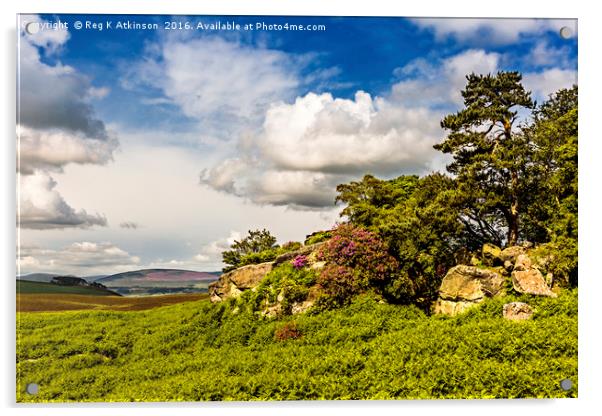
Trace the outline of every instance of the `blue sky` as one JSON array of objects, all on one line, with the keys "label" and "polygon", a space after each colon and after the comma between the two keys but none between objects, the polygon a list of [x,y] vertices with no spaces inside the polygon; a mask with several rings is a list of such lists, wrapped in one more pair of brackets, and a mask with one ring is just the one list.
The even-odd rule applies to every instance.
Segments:
[{"label": "blue sky", "polygon": [[[208,34],[239,40],[246,44],[279,50],[293,55],[318,54],[304,70],[308,73],[320,68],[339,68],[340,72],[330,80],[330,86],[316,81],[304,86],[299,93],[330,91],[343,98],[351,98],[358,88],[376,96],[386,93],[392,81],[402,80],[404,76],[395,76],[393,71],[418,58],[437,59],[452,56],[470,48],[480,48],[505,55],[505,61],[500,69],[530,72],[553,66],[576,69],[577,53],[577,37],[562,39],[554,29],[536,33],[525,33],[515,42],[490,43],[482,41],[477,33],[473,39],[459,41],[451,35],[441,40],[435,37],[432,29],[424,29],[410,19],[385,17],[294,17],[266,16],[262,17],[236,16],[206,16],[192,21],[235,21],[241,24],[256,22],[302,24],[325,24],[327,31],[301,32],[289,31],[221,33]],[[187,121],[177,109],[167,109],[163,106],[132,109],[140,99],[139,93],[121,89],[119,70],[144,57],[147,45],[162,41],[166,31],[122,31],[100,30],[70,30],[70,38],[59,56],[49,58],[48,62],[57,59],[80,70],[91,78],[94,84],[111,87],[112,100],[99,103],[95,108],[102,117],[128,124],[152,127],[154,123],[165,123],[166,112],[178,125]],[[124,15],[117,18],[106,15],[41,15],[48,21],[59,19],[72,25],[76,21],[104,22],[108,19],[158,23],[161,27],[165,21],[191,21],[187,16],[162,16]],[[544,43],[552,50],[564,49],[566,63],[559,65],[539,65],[525,58],[537,43]],[[160,92],[150,89],[146,92],[150,98]],[[207,31],[192,35],[205,36]]]},{"label": "blue sky", "polygon": [[[251,228],[269,228],[281,241],[302,240],[307,233],[334,225],[340,209],[333,206],[335,185],[372,173],[386,178],[408,173],[421,174],[444,169],[447,160],[431,147],[445,136],[438,123],[445,114],[460,109],[465,74],[515,70],[524,73],[523,83],[539,102],[553,92],[577,82],[577,26],[575,20],[497,19],[425,19],[336,17],[300,17],[43,15],[22,17],[22,22],[67,22],[68,30],[43,30],[33,35],[21,31],[20,44],[21,249],[18,260],[21,272],[51,271],[81,275],[104,274],[146,267],[168,267],[211,271],[221,266],[219,252]],[[76,21],[125,21],[141,23],[186,22],[256,24],[324,24],[326,31],[233,31],[99,30],[73,29]],[[559,36],[560,27],[569,27],[573,35],[567,39]]]}]

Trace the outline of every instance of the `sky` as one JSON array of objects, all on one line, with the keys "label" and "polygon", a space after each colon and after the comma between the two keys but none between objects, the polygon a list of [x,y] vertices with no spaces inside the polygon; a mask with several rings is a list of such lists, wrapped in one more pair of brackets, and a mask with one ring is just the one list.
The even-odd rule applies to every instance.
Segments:
[{"label": "sky", "polygon": [[[74,15],[21,15],[18,51],[18,242],[17,273],[47,272],[87,276],[147,268],[173,268],[208,271],[221,270],[221,252],[251,229],[268,228],[281,242],[301,241],[313,231],[332,228],[342,207],[334,205],[336,185],[359,179],[368,172],[383,178],[445,170],[447,159],[432,147],[446,136],[439,123],[444,115],[460,110],[466,74],[514,70],[522,72],[524,86],[540,104],[553,92],[577,83],[577,21],[551,19],[426,19],[357,17]],[[209,28],[217,23],[241,26],[239,30]],[[28,33],[24,28],[31,22],[37,23],[37,33]],[[560,36],[560,28],[569,28],[570,37]],[[291,30],[309,24],[314,30]]]}]

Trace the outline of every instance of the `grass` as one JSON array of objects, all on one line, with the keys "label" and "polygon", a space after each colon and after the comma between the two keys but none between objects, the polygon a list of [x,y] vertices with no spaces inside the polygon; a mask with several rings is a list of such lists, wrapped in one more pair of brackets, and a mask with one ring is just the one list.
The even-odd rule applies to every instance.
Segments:
[{"label": "grass", "polygon": [[[305,314],[279,319],[260,319],[244,312],[234,313],[229,304],[212,304],[205,300],[135,312],[91,311],[18,314],[17,375],[17,398],[20,402],[106,401],[281,400],[348,399],[387,399],[577,397],[577,294],[575,290],[563,293],[558,299],[538,298],[507,298],[490,301],[459,317],[430,317],[413,307],[382,304],[369,297],[361,297],[345,308],[316,314]],[[534,319],[523,322],[510,322],[501,317],[502,304],[510,300],[527,300],[535,309]],[[38,383],[41,391],[35,396],[25,393],[27,383]],[[570,378],[575,385],[568,393],[559,388],[559,381]],[[296,333],[294,338],[282,340],[282,333]],[[282,331],[284,325],[295,331]]]},{"label": "grass", "polygon": [[179,303],[196,301],[208,298],[207,293],[176,294],[172,295],[140,296],[141,297],[132,296],[128,297],[116,296],[96,296],[72,294],[64,293],[66,294],[55,293],[49,294],[19,293],[17,296],[17,311],[22,312],[44,312],[57,311],[86,310],[90,309],[95,310],[132,311],[144,310]]}]

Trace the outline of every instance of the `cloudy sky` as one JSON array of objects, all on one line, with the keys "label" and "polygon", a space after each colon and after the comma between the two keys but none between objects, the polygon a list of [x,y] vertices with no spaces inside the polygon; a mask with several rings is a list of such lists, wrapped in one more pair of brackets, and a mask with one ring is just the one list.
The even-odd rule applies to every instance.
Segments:
[{"label": "cloudy sky", "polygon": [[[415,19],[393,18],[114,16],[45,15],[20,17],[22,22],[67,22],[68,29],[44,29],[32,35],[22,30],[19,38],[18,165],[20,227],[18,261],[20,273],[41,272],[69,273],[84,276],[153,267],[180,268],[204,271],[221,269],[221,251],[249,229],[268,228],[281,242],[303,240],[310,232],[331,227],[337,220],[340,207],[334,207],[335,186],[370,173],[387,178],[409,173],[422,174],[444,169],[446,160],[431,147],[444,138],[439,123],[443,115],[461,108],[465,74],[515,70],[523,72],[523,82],[539,103],[552,92],[577,82],[577,29],[575,21],[523,19]],[[182,22],[220,22],[282,24],[325,25],[326,31],[267,31],[164,30],[164,21]],[[158,30],[73,29],[75,21],[158,23]],[[558,34],[562,27],[569,27],[573,35],[567,40]]]}]

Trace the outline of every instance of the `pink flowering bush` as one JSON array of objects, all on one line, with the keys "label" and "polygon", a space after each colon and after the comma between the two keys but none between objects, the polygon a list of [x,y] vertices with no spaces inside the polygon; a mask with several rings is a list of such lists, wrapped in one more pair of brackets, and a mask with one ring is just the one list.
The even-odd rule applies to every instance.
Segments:
[{"label": "pink flowering bush", "polygon": [[398,263],[388,252],[386,244],[375,234],[363,228],[348,224],[341,224],[332,231],[332,238],[323,245],[317,254],[319,260],[327,262],[321,272],[318,281],[328,299],[328,303],[339,305],[348,303],[354,295],[373,289],[380,291],[398,269]]},{"label": "pink flowering bush", "polygon": [[304,267],[308,264],[308,260],[306,256],[304,255],[297,255],[291,262],[294,268],[298,270]]}]

